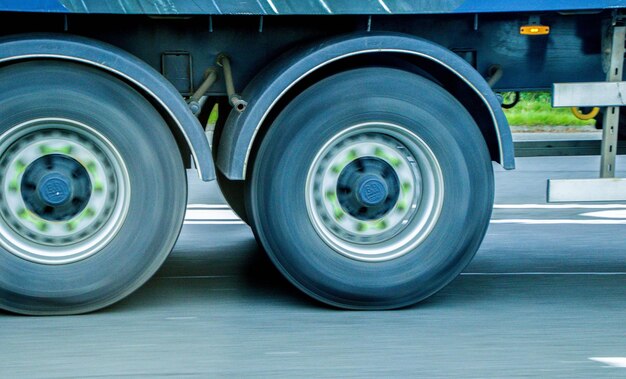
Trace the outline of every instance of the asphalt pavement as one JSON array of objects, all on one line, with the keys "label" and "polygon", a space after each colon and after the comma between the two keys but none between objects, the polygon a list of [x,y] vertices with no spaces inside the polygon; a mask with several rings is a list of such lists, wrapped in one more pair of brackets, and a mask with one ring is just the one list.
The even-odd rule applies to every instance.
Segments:
[{"label": "asphalt pavement", "polygon": [[[310,300],[287,283],[260,252],[248,227],[225,207],[213,184],[203,184],[190,175],[190,204],[185,225],[176,248],[156,277],[129,298],[103,311],[81,316],[61,317],[23,317],[0,313],[0,378],[40,377],[51,378],[76,377],[337,377],[512,378],[516,377],[565,378],[626,377],[626,203],[546,205],[545,200],[546,179],[595,177],[599,166],[599,157],[519,158],[517,171],[505,171],[495,165],[496,203],[488,234],[475,259],[456,281],[428,300],[405,310],[377,312],[339,311]],[[626,177],[626,159],[618,157],[618,174]]]}]

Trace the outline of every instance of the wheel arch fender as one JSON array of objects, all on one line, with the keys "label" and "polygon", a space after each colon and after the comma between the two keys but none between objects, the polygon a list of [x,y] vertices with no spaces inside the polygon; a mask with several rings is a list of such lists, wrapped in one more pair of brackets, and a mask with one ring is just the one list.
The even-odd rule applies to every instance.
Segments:
[{"label": "wheel arch fender", "polygon": [[252,150],[258,134],[267,127],[271,114],[281,107],[280,101],[298,94],[297,85],[313,77],[327,67],[349,59],[360,58],[362,65],[371,55],[391,54],[427,63],[419,70],[439,81],[456,81],[451,85],[456,89],[454,95],[471,113],[482,132],[493,160],[498,162],[506,169],[513,169],[515,164],[512,138],[508,123],[497,98],[485,80],[470,64],[453,52],[428,40],[404,34],[390,33],[369,33],[337,37],[318,43],[289,51],[259,73],[243,91],[242,96],[249,104],[243,113],[232,111],[229,115],[223,130],[217,155],[217,166],[226,177],[232,180],[245,180]]},{"label": "wheel arch fender", "polygon": [[173,134],[183,138],[192,155],[200,177],[206,181],[212,180],[216,177],[212,155],[202,127],[174,86],[154,69],[145,62],[124,50],[100,41],[73,35],[44,33],[46,34],[27,34],[4,37],[0,39],[0,65],[10,64],[24,60],[43,59],[51,59],[72,61],[96,67],[125,81],[153,102],[170,126]]}]

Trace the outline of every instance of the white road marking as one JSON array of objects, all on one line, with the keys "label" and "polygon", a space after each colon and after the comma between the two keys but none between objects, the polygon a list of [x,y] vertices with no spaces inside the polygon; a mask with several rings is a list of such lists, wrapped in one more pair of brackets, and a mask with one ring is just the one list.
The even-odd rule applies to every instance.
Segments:
[{"label": "white road marking", "polygon": [[601,211],[582,213],[581,216],[594,217],[602,218],[617,219],[626,219],[626,209],[620,209],[616,210],[611,210]]},{"label": "white road marking", "polygon": [[245,225],[245,222],[241,221],[227,221],[229,220],[221,221],[220,220],[214,221],[206,221],[203,220],[199,221],[184,221],[184,225]]},{"label": "white road marking", "polygon": [[[565,204],[494,204],[494,209],[626,209],[626,204],[582,204],[569,203]],[[231,209],[227,204],[207,204],[193,203],[187,205],[187,209]]]},{"label": "white road marking", "polygon": [[583,204],[570,203],[566,204],[494,204],[494,209],[549,209],[553,210],[564,209],[609,209],[605,211],[601,211],[582,213],[581,216],[604,218],[599,220],[597,219],[524,219],[520,218],[512,219],[494,219],[490,220],[490,224],[515,224],[538,225],[578,224],[579,225],[619,225],[626,224],[626,204]]},{"label": "white road marking", "polygon": [[626,219],[612,219],[602,220],[592,219],[588,220],[580,219],[493,219],[489,221],[492,224],[515,224],[538,225],[548,225],[569,224],[592,225],[622,225],[626,224]]},{"label": "white road marking", "polygon": [[[580,214],[583,216],[612,218],[603,220],[591,219],[549,219],[545,220],[539,219],[509,219],[491,220],[490,223],[497,224],[508,224],[506,223],[537,225],[556,224],[626,224],[626,204],[599,204],[593,205],[589,204],[495,204],[493,208],[502,209],[612,209],[605,211],[591,212]],[[226,204],[188,204],[185,224],[198,225],[225,225],[244,224]],[[540,275],[563,276],[580,275],[603,276],[626,276],[626,272],[496,272],[492,273],[470,272],[463,272],[462,276],[521,276]],[[172,276],[168,277],[162,277],[159,279],[202,279],[225,278],[233,276]],[[267,355],[278,355],[299,354],[298,352],[268,352]],[[602,359],[626,359],[626,358],[589,358],[598,361]],[[228,291],[234,289],[212,289],[218,291]]]},{"label": "white road marking", "polygon": [[228,205],[224,204],[188,204],[186,209],[231,209]]},{"label": "white road marking", "polygon": [[494,209],[626,209],[626,204],[584,204],[569,203],[565,204],[494,204]]},{"label": "white road marking", "polygon": [[[626,204],[621,203],[601,204],[581,204],[575,203],[553,204],[542,204],[530,203],[528,204],[494,204],[494,209],[626,209]],[[231,209],[227,204],[212,204],[192,203],[187,205],[187,208],[216,209]]]},{"label": "white road marking", "polygon": [[187,209],[185,217],[185,221],[199,221],[222,220],[241,220],[232,210],[226,209],[213,209],[209,210],[203,209]]},{"label": "white road marking", "polygon": [[587,359],[589,359],[593,361],[600,362],[612,367],[626,368],[626,357],[591,357]]},{"label": "white road marking", "polygon": [[184,222],[185,225],[240,225],[245,224],[227,205],[207,204],[188,204]]},{"label": "white road marking", "polygon": [[[582,213],[581,216],[601,218],[604,219],[529,219],[523,218],[501,219],[494,219],[490,220],[490,224],[510,224],[543,225],[573,224],[582,225],[626,225],[626,204],[598,204],[594,205],[588,204],[495,204],[494,209],[608,209],[604,211]],[[184,223],[188,225],[240,225],[245,224],[227,205],[221,204],[189,204],[187,210]]]}]

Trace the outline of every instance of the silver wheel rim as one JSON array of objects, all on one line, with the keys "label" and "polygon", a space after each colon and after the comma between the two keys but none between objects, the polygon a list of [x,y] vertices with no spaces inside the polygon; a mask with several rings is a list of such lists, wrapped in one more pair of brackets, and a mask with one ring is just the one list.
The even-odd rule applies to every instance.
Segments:
[{"label": "silver wheel rim", "polygon": [[[54,265],[71,263],[87,258],[102,250],[118,232],[126,217],[130,198],[130,182],[127,169],[119,153],[105,137],[90,126],[73,120],[58,118],[43,118],[25,122],[15,126],[0,136],[0,246],[19,257],[37,263]],[[89,193],[83,203],[64,219],[52,219],[34,210],[25,194],[27,185],[33,187],[30,183],[24,184],[30,168],[51,157],[72,162],[83,173],[80,180],[89,182]],[[72,202],[77,199],[68,197]]]},{"label": "silver wheel rim", "polygon": [[[444,192],[443,177],[440,166],[433,152],[421,138],[401,126],[384,122],[372,122],[355,125],[334,136],[317,153],[308,171],[306,187],[306,203],[309,217],[316,231],[326,244],[339,253],[350,258],[362,261],[385,261],[397,258],[409,252],[423,242],[436,223],[442,208]],[[354,166],[363,166],[364,162],[373,167],[381,167],[379,176],[374,173],[375,179],[364,178],[363,174],[345,174]],[[356,196],[352,190],[346,188],[345,176],[358,179],[348,183],[359,182]],[[351,198],[357,198],[366,203],[355,213]],[[368,195],[374,193],[375,206],[382,211],[371,213],[373,206]],[[395,187],[394,180],[398,181],[398,193],[387,188]],[[387,167],[394,170],[391,176]]]}]

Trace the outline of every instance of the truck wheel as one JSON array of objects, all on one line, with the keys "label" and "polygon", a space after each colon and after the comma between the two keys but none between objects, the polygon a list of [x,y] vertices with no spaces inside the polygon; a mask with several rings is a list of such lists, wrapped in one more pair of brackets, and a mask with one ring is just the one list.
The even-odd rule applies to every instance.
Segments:
[{"label": "truck wheel", "polygon": [[92,68],[68,62],[33,61],[1,68],[0,76],[0,308],[23,314],[75,314],[96,310],[120,300],[144,283],[160,266],[174,245],[183,222],[186,203],[185,172],[177,146],[167,124],[146,99],[120,80]]},{"label": "truck wheel", "polygon": [[470,261],[479,247],[488,226],[493,202],[493,175],[489,153],[478,127],[462,105],[441,87],[417,75],[389,68],[364,68],[337,74],[310,87],[291,102],[274,121],[255,157],[252,176],[247,188],[247,206],[257,238],[280,271],[295,285],[309,295],[330,305],[353,309],[390,309],[413,304],[435,293],[455,278]]}]

